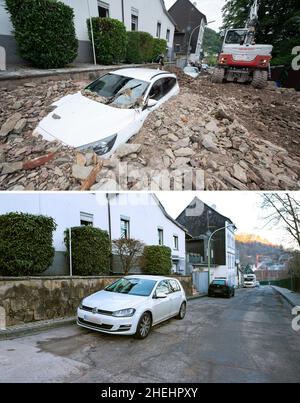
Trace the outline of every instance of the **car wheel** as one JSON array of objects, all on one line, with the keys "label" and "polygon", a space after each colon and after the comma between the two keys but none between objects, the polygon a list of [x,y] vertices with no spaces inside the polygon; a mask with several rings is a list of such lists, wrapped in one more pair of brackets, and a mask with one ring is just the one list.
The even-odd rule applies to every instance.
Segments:
[{"label": "car wheel", "polygon": [[233,290],[232,295],[232,297],[235,297],[235,290]]},{"label": "car wheel", "polygon": [[182,320],[183,320],[186,314],[186,304],[184,301],[181,305],[179,313],[177,317],[177,319]]},{"label": "car wheel", "polygon": [[136,334],[135,333],[136,338],[141,339],[145,339],[149,334],[151,330],[152,324],[152,318],[150,313],[149,312],[145,312],[141,317],[138,324]]}]

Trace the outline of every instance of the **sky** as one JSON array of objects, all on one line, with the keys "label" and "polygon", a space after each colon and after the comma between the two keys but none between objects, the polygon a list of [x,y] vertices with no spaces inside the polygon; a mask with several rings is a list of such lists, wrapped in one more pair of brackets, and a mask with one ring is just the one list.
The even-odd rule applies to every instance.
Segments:
[{"label": "sky", "polygon": [[[217,21],[208,26],[216,31],[219,31],[219,29],[222,25],[222,9],[225,4],[226,0],[191,0],[193,4],[195,2],[197,3],[197,7],[202,13],[206,15],[208,23],[210,21],[216,20],[214,21]],[[168,10],[175,2],[175,0],[165,0],[165,3]]]},{"label": "sky", "polygon": [[267,212],[261,209],[262,198],[260,193],[252,192],[245,192],[239,191],[237,192],[161,192],[156,194],[168,213],[174,218],[178,216],[196,196],[205,203],[212,207],[216,205],[216,210],[223,215],[231,219],[237,227],[237,233],[246,233],[259,235],[274,244],[281,245],[288,248],[296,245],[291,244],[283,228],[278,228],[266,227],[266,222],[263,218],[267,215]]}]

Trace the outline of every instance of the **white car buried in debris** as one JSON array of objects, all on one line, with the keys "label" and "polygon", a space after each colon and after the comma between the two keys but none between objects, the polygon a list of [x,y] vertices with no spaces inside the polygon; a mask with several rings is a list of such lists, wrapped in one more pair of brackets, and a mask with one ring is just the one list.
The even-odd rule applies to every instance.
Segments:
[{"label": "white car buried in debris", "polygon": [[82,151],[92,149],[99,155],[108,156],[120,146],[125,143],[134,135],[138,133],[148,115],[173,96],[179,94],[179,87],[176,75],[160,70],[141,68],[131,68],[118,70],[104,75],[90,84],[82,91],[72,95],[68,95],[53,103],[51,112],[39,124],[34,132],[49,141],[59,140],[66,145],[74,147]]}]

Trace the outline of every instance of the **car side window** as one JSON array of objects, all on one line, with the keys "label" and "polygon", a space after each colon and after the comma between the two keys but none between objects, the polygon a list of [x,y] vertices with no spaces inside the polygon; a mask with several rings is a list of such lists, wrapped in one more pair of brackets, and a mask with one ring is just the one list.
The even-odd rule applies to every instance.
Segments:
[{"label": "car side window", "polygon": [[157,293],[163,293],[169,295],[171,291],[169,283],[167,280],[164,280],[160,282],[157,287],[156,292]]},{"label": "car side window", "polygon": [[180,287],[177,281],[175,280],[171,280],[169,281],[170,285],[172,291],[175,292],[181,291]]},{"label": "car side window", "polygon": [[149,96],[150,98],[155,100],[158,101],[168,94],[174,87],[176,84],[176,79],[171,77],[166,77],[168,78],[162,78],[156,81],[153,85],[150,91]]}]

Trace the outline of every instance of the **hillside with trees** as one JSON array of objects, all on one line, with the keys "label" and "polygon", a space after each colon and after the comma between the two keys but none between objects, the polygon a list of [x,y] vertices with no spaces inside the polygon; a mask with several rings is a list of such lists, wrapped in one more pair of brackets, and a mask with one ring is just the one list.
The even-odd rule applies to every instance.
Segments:
[{"label": "hillside with trees", "polygon": [[257,256],[261,256],[265,258],[270,258],[271,261],[277,262],[281,256],[289,253],[280,245],[274,245],[267,240],[262,238],[259,236],[251,234],[240,234],[236,236],[236,247],[240,254],[240,260],[242,266],[251,265],[255,265],[256,263]]}]

